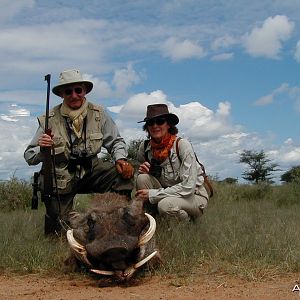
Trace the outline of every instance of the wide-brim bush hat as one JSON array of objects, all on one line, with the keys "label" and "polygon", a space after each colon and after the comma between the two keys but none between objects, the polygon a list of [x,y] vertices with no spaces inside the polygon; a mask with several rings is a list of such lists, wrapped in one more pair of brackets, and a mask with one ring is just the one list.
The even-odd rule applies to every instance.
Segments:
[{"label": "wide-brim bush hat", "polygon": [[93,83],[89,81],[83,79],[82,75],[79,70],[66,70],[62,72],[61,72],[59,76],[59,80],[58,84],[54,87],[53,87],[52,91],[55,95],[60,96],[61,89],[62,87],[70,84],[79,83],[84,83],[84,84],[86,88],[86,94],[87,94],[91,91],[93,87]]},{"label": "wide-brim bush hat", "polygon": [[137,123],[146,122],[151,119],[159,117],[163,117],[169,120],[170,120],[173,125],[177,125],[179,122],[179,118],[174,114],[169,112],[168,106],[165,104],[154,104],[152,105],[148,105],[147,107],[147,111],[145,119]]}]

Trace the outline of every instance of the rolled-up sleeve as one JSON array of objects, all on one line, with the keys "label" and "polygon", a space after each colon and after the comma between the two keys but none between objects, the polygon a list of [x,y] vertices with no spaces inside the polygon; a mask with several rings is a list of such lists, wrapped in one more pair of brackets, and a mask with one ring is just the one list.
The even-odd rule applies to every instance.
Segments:
[{"label": "rolled-up sleeve", "polygon": [[155,204],[161,200],[167,197],[172,197],[176,196],[186,198],[190,197],[195,192],[197,177],[197,164],[194,152],[191,145],[188,141],[183,141],[180,152],[181,162],[179,171],[180,177],[180,182],[165,188],[155,189],[149,189],[149,199],[150,203]]},{"label": "rolled-up sleeve", "polygon": [[28,165],[36,165],[42,162],[43,162],[43,155],[40,150],[40,146],[38,145],[38,141],[39,137],[43,134],[44,130],[43,130],[40,125],[30,143],[25,150],[24,155],[24,157]]}]

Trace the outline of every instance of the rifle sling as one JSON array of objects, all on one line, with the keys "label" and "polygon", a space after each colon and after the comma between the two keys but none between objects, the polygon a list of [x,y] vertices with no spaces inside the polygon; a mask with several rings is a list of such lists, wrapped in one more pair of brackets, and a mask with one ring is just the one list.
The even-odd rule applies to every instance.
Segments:
[{"label": "rifle sling", "polygon": [[[194,153],[195,157],[197,162],[200,166],[202,170],[203,173],[200,175],[204,177],[204,182],[209,190],[210,194],[209,196],[212,197],[213,195],[213,188],[211,184],[207,175],[206,174],[204,165],[200,162],[195,152]],[[181,139],[181,137],[178,137],[176,141],[176,151],[178,159],[179,159],[181,163],[182,161],[179,154],[179,142]]]}]

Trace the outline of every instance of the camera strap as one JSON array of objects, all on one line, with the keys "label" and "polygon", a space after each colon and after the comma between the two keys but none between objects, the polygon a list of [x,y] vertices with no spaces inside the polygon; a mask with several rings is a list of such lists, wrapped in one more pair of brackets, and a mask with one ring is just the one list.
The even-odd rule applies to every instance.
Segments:
[{"label": "camera strap", "polygon": [[148,139],[144,141],[144,153],[145,161],[149,162],[150,164],[150,161],[148,155],[148,151],[146,151],[146,149],[150,141],[150,139]]},{"label": "camera strap", "polygon": [[[208,196],[212,197],[213,195],[214,194],[212,185],[206,173],[204,165],[200,162],[195,152],[194,153],[195,157],[197,162],[200,166],[202,170],[202,172],[201,176],[203,176],[205,185],[206,185],[210,193],[210,195]],[[181,139],[181,137],[178,137],[176,141],[176,153],[178,158],[181,164],[182,161],[179,154],[179,142]]]}]

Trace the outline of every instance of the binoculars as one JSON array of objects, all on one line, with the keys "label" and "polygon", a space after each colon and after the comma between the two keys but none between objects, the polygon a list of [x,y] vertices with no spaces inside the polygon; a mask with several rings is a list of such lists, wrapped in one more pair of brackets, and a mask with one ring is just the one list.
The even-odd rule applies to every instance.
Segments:
[{"label": "binoculars", "polygon": [[160,166],[160,162],[157,160],[153,158],[152,158],[150,162],[150,165],[149,174],[157,178],[160,178],[161,176],[162,171],[162,167]]},{"label": "binoculars", "polygon": [[90,154],[85,150],[83,150],[79,152],[72,152],[70,156],[70,159],[68,165],[68,169],[70,172],[74,172],[75,171],[77,166],[79,165],[85,168],[85,169],[89,169],[92,168],[92,159],[94,155]]}]

